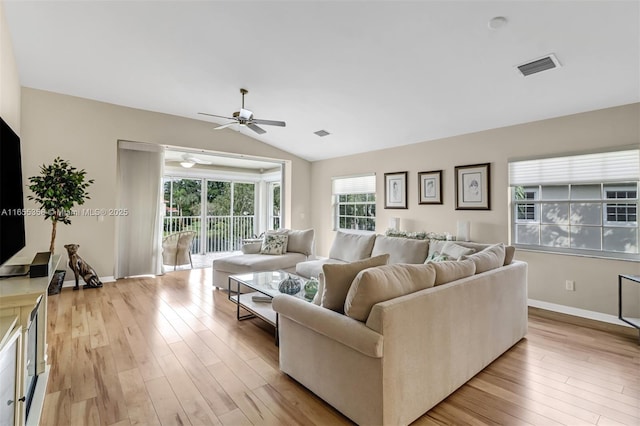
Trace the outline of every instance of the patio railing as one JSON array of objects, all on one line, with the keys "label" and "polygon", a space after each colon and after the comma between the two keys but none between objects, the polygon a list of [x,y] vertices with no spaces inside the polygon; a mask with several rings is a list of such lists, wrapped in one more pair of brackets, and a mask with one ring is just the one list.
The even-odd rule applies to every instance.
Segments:
[{"label": "patio railing", "polygon": [[163,230],[165,235],[176,232],[191,230],[197,233],[192,244],[192,253],[223,252],[240,250],[243,239],[254,237],[254,226],[255,220],[253,216],[209,216],[205,217],[204,222],[200,216],[166,216],[164,220]]}]

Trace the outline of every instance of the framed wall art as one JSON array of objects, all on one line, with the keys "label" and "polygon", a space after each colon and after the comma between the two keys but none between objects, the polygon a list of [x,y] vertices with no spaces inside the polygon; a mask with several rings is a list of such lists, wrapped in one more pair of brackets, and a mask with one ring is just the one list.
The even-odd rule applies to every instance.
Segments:
[{"label": "framed wall art", "polygon": [[385,183],[385,202],[384,207],[390,209],[408,209],[407,194],[407,178],[408,172],[404,172],[384,173]]},{"label": "framed wall art", "polygon": [[442,204],[442,170],[420,172],[418,173],[419,193],[419,204]]},{"label": "framed wall art", "polygon": [[490,163],[479,164],[460,166],[455,167],[456,205],[456,210],[490,210]]}]

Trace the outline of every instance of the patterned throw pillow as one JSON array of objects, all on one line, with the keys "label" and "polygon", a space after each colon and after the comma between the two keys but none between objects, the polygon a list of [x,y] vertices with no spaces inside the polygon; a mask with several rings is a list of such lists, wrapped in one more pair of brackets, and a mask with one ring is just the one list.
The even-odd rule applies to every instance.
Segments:
[{"label": "patterned throw pillow", "polygon": [[280,255],[285,254],[288,240],[288,235],[284,234],[265,234],[262,244],[260,252],[261,254],[274,255]]},{"label": "patterned throw pillow", "polygon": [[454,260],[456,259],[450,259],[450,257],[446,254],[435,251],[426,259],[425,264],[433,262],[441,262],[445,261]]}]

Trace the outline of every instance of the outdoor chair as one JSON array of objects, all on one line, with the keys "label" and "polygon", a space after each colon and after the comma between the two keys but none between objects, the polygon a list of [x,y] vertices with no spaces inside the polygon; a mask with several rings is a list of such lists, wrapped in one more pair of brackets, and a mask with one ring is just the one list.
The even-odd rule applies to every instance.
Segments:
[{"label": "outdoor chair", "polygon": [[165,236],[162,242],[162,249],[163,265],[173,266],[175,271],[177,266],[189,264],[193,267],[191,256],[191,247],[193,239],[196,235],[196,231],[182,231]]}]

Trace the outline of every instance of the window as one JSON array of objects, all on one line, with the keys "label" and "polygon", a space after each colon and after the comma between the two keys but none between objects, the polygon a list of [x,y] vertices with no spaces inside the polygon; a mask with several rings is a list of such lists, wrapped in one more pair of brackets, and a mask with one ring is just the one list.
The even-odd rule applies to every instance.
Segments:
[{"label": "window", "polygon": [[509,162],[509,178],[511,189],[512,206],[511,241],[519,247],[539,250],[639,260],[639,241],[637,213],[640,160],[639,149],[604,153]]},{"label": "window", "polygon": [[376,189],[375,174],[370,175],[333,178],[332,184],[333,188],[334,206],[334,229],[345,229],[375,231]]}]

